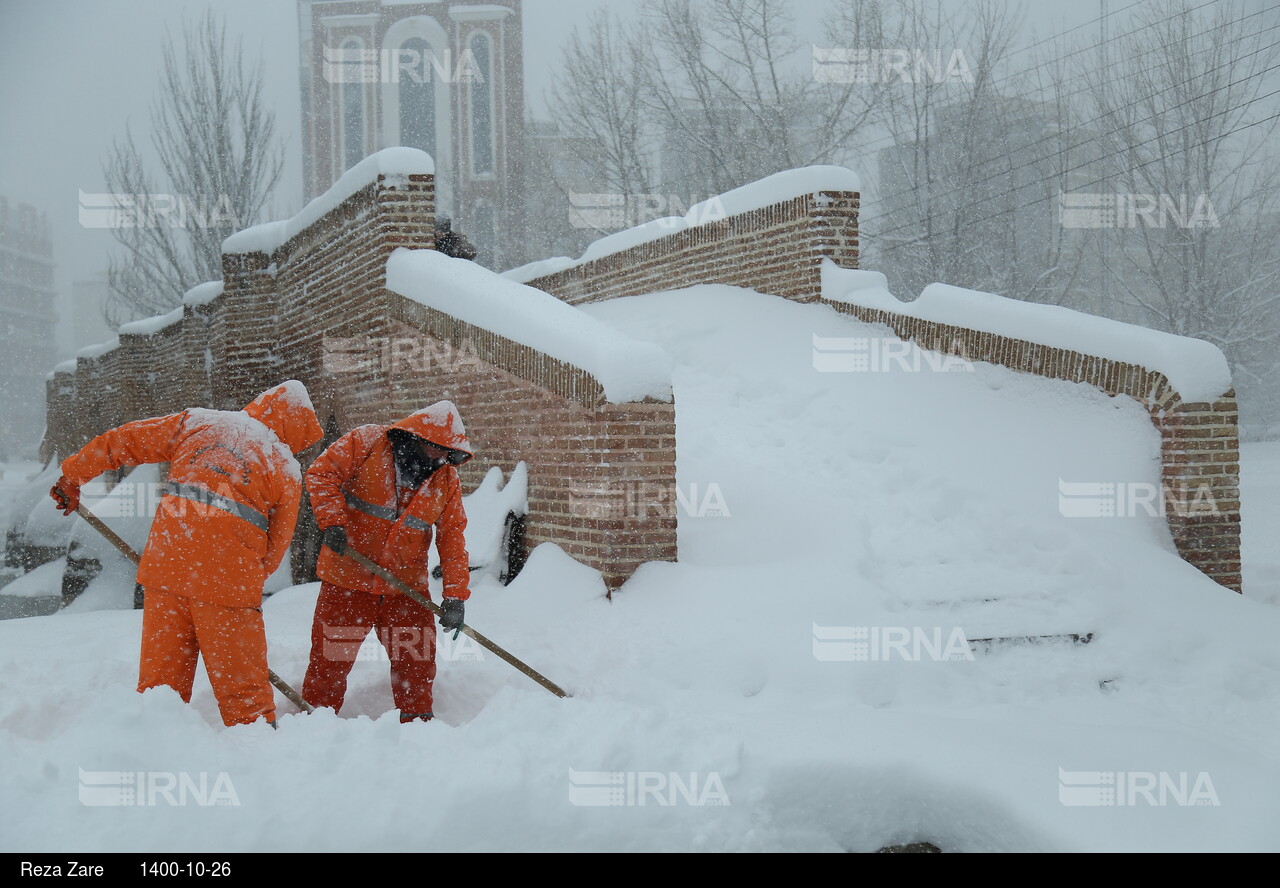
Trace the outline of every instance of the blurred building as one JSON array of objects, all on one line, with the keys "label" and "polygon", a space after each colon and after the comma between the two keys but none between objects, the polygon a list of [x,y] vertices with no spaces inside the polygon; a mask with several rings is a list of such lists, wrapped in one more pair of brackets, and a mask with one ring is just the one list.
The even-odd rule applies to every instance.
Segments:
[{"label": "blurred building", "polygon": [[527,260],[521,228],[523,217],[524,100],[521,1],[508,0],[500,5],[441,0],[418,2],[378,0],[299,0],[300,65],[305,199],[309,200],[327,190],[344,172],[369,155],[386,147],[407,146],[426,150],[436,163],[437,212],[479,248],[478,262],[489,267],[509,267]]},{"label": "blurred building", "polygon": [[575,258],[593,241],[601,236],[624,227],[621,219],[613,220],[607,211],[600,213],[597,208],[609,198],[598,176],[597,146],[592,140],[566,136],[554,121],[528,121],[526,129],[528,185],[525,196],[526,223],[523,227],[527,233],[530,258],[537,259],[565,256]]},{"label": "blurred building", "polygon": [[45,421],[45,378],[56,362],[54,266],[48,218],[25,203],[11,208],[6,197],[0,195],[0,462],[20,458],[34,459]]},{"label": "blurred building", "polygon": [[71,281],[69,295],[69,310],[64,312],[60,324],[64,331],[63,336],[70,346],[70,353],[64,356],[70,358],[80,350],[107,341],[117,333],[105,320],[104,310],[109,294],[108,274],[104,271],[90,278]]}]

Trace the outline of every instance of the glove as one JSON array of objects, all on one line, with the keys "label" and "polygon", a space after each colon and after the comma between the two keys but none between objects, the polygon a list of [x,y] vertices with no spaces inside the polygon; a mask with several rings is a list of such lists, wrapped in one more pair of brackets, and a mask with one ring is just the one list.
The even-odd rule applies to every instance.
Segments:
[{"label": "glove", "polygon": [[464,602],[456,598],[444,598],[441,607],[441,612],[439,616],[441,628],[447,631],[453,631],[458,629],[463,625],[464,615]]},{"label": "glove", "polygon": [[80,502],[80,487],[63,475],[51,489],[49,493],[64,516],[68,516],[77,510]]},{"label": "glove", "polygon": [[347,547],[347,537],[345,528],[339,525],[334,525],[324,530],[322,537],[322,545],[326,546],[337,555],[341,556],[345,554]]}]

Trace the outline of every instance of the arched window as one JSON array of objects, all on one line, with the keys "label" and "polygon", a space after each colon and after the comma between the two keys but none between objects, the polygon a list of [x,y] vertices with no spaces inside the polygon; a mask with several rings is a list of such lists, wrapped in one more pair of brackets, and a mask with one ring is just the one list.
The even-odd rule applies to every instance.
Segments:
[{"label": "arched window", "polygon": [[[342,154],[344,170],[349,169],[361,161],[365,156],[365,120],[364,85],[359,78],[352,78],[356,82],[342,82],[341,88]],[[360,58],[364,48],[362,42],[354,37],[344,41],[341,46],[342,59],[348,63],[345,67],[345,71],[352,71],[357,69],[355,64],[348,64]]]},{"label": "arched window", "polygon": [[476,174],[491,174],[494,168],[493,75],[492,43],[488,35],[481,33],[471,35],[468,45],[474,64],[471,71],[474,78],[469,86],[470,107],[472,171]]},{"label": "arched window", "polygon": [[399,109],[400,145],[422,149],[436,158],[437,153],[436,77],[431,63],[432,51],[425,39],[411,36],[397,50],[399,72]]},{"label": "arched window", "polygon": [[399,20],[389,27],[383,39],[383,47],[389,54],[390,76],[384,77],[381,89],[381,120],[380,147],[405,146],[419,148],[432,156],[436,170],[436,207],[440,215],[453,215],[452,113],[453,87],[444,73],[451,73],[450,41],[444,29],[431,16],[419,15]]}]

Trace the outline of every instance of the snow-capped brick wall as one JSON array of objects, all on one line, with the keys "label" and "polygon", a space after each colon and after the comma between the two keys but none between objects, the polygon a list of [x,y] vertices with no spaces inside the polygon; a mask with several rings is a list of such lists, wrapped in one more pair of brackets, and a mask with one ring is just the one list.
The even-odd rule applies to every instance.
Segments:
[{"label": "snow-capped brick wall", "polygon": [[[390,377],[391,387],[378,408],[359,402],[349,405],[350,424],[377,419],[378,414],[403,415],[418,405],[422,391],[453,401],[461,411],[476,457],[462,468],[467,487],[477,484],[492,465],[507,471],[521,460],[528,466],[529,510],[525,539],[530,549],[543,542],[555,543],[573,557],[600,570],[610,591],[618,588],[643,562],[676,559],[675,481],[675,414],[672,402],[651,401],[616,404],[600,401],[598,383],[566,364],[548,368],[542,383],[530,382],[531,372],[515,373],[519,358],[537,359],[533,350],[509,341],[485,341],[459,324],[452,337],[430,332],[444,317],[416,303],[405,303],[402,318],[391,330],[394,342],[415,359]],[[637,496],[649,498],[649,509],[635,503]]]},{"label": "snow-capped brick wall", "polygon": [[820,191],[801,194],[764,206],[692,226],[558,271],[521,281],[573,304],[590,302],[711,283],[734,285],[803,302],[815,300],[820,292],[820,263],[825,257],[848,269],[858,267],[858,218],[860,193],[852,191]]},{"label": "snow-capped brick wall", "polygon": [[143,415],[160,415],[184,408],[183,394],[188,385],[184,343],[184,328],[180,322],[154,328],[135,328],[138,332],[127,332],[130,325],[120,328],[119,380],[122,390],[121,401]]},{"label": "snow-capped brick wall", "polygon": [[[999,297],[948,288],[923,294],[916,303],[900,303],[883,288],[883,276],[867,272],[850,272],[827,265],[823,303],[863,321],[888,327],[896,337],[930,350],[1050,378],[1092,385],[1111,395],[1131,397],[1144,405],[1161,437],[1162,483],[1165,511],[1174,544],[1180,556],[1220,584],[1241,592],[1240,460],[1237,401],[1224,358],[1211,345],[1053,307],[1010,302],[1007,313],[991,302]],[[968,312],[946,303],[948,297],[961,304],[970,293],[976,300]],[[968,326],[940,322],[937,317],[973,317]],[[1045,314],[1056,323],[1040,326],[1033,314]],[[978,328],[984,316],[988,326],[1004,328],[1000,333]],[[1179,379],[1180,391],[1168,380],[1171,373]],[[1127,349],[1133,359],[1121,359]]]},{"label": "snow-capped brick wall", "polygon": [[[224,253],[224,288],[185,302],[181,321],[122,336],[121,343],[81,352],[73,373],[63,369],[50,378],[47,452],[70,453],[94,435],[121,422],[188,405],[238,409],[265,388],[291,377],[305,381],[330,439],[364,422],[388,422],[437,399],[449,398],[461,409],[478,456],[463,468],[464,485],[473,489],[493,465],[509,472],[518,461],[529,466],[528,543],[553,542],[602,573],[614,590],[644,561],[676,558],[674,402],[656,399],[610,404],[599,380],[581,368],[387,289],[387,263],[395,249],[434,247],[434,177],[377,169],[373,181],[319,198],[294,220],[248,231],[228,240],[245,251]],[[858,274],[858,191],[805,190],[796,197],[732,207],[733,215],[657,237],[615,237],[621,249],[545,273],[546,264],[506,274],[573,305],[709,282],[739,286],[803,302],[821,301],[927,348],[1046,377],[1085,383],[1144,403],[1161,435],[1167,516],[1180,555],[1224,586],[1240,591],[1239,441],[1234,391],[1198,392],[1209,382],[1198,373],[1178,391],[1163,371],[1109,354],[1095,355],[1056,341],[1039,343],[1004,330],[983,329],[984,315],[940,319],[913,316],[905,304],[824,298],[823,268]],[[304,512],[299,540],[314,546],[314,529]]]},{"label": "snow-capped brick wall", "polygon": [[[236,234],[224,244],[222,292],[211,286],[196,299],[184,299],[181,319],[130,326],[118,346],[97,357],[82,357],[50,378],[47,450],[65,456],[105,429],[126,421],[196,405],[238,410],[262,390],[288,377],[306,382],[329,441],[363,422],[390,422],[439,399],[451,399],[459,406],[477,455],[461,470],[466,491],[475,488],[493,465],[508,473],[522,461],[528,468],[530,513],[524,522],[527,546],[549,541],[601,572],[611,591],[647,561],[676,558],[674,413],[670,399],[608,404],[600,381],[581,369],[386,289],[387,259],[400,247],[418,250],[434,248],[434,177],[428,174],[379,169],[363,187],[344,179],[342,194],[324,195],[293,219]],[[312,517],[304,510],[294,548],[314,556],[316,534]],[[311,563],[306,555],[295,561],[295,579],[308,579]],[[651,508],[632,507],[640,498],[655,501]],[[318,447],[302,455],[304,465],[321,451]]]}]

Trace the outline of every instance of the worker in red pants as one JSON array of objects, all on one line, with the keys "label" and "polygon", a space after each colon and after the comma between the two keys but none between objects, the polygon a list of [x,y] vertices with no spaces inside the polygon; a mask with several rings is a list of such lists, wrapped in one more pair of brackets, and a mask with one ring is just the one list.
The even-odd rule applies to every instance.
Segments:
[{"label": "worker in red pants", "polygon": [[304,384],[292,379],[261,394],[241,412],[193,408],[171,415],[131,422],[98,436],[62,463],[62,476],[50,492],[64,514],[71,515],[78,507],[81,486],[105,471],[150,463],[169,463],[170,471],[138,569],[137,582],[145,589],[138,691],[169,685],[188,703],[201,655],[225,725],[244,724],[263,719],[275,725],[275,710],[261,606],[264,582],[279,567],[292,541],[302,492],[301,471],[295,455],[319,442],[323,434]]},{"label": "worker in red pants", "polygon": [[340,710],[345,696],[347,679],[363,640],[373,629],[389,657],[392,694],[402,722],[431,720],[435,674],[435,620],[428,609],[346,556],[348,546],[380,565],[428,598],[428,550],[434,536],[443,574],[442,628],[450,632],[463,626],[464,602],[469,596],[469,561],[465,541],[466,520],[457,468],[473,456],[456,406],[443,400],[390,425],[364,425],[344,435],[315,460],[306,475],[306,489],[324,540],[316,570],[322,583],[313,620],[311,655],[301,695],[312,705]]}]

